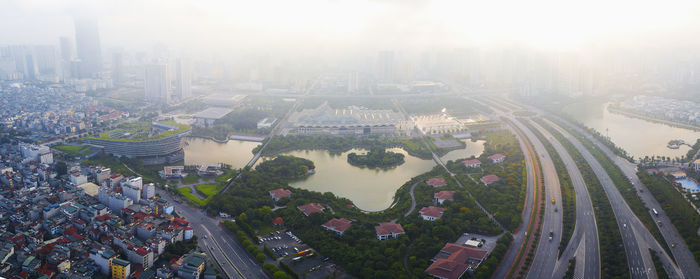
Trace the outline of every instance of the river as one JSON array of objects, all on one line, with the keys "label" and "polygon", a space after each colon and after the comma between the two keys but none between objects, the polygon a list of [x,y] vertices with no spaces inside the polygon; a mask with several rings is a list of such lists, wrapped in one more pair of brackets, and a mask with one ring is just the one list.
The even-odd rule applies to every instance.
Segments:
[{"label": "river", "polygon": [[636,158],[641,158],[654,155],[659,156],[667,156],[672,158],[684,156],[690,148],[685,144],[678,149],[671,149],[667,148],[667,143],[673,139],[681,139],[690,144],[694,144],[696,139],[700,138],[700,132],[690,130],[630,117],[616,113],[612,113],[607,110],[608,102],[594,101],[576,103],[566,106],[564,110],[589,127],[594,128],[602,134],[609,136],[614,143],[627,151],[628,153]]}]

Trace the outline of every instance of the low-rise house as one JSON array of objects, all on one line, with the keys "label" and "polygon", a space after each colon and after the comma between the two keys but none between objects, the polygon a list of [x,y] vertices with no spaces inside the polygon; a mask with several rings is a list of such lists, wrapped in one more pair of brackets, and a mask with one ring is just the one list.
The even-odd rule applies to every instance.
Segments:
[{"label": "low-rise house", "polygon": [[307,216],[311,215],[311,214],[320,212],[324,211],[324,207],[321,205],[317,203],[308,203],[310,204],[303,205],[296,207],[303,213]]},{"label": "low-rise house", "polygon": [[476,159],[470,159],[462,162],[465,167],[470,168],[476,168],[481,166],[481,164],[480,160]]},{"label": "low-rise house", "polygon": [[269,193],[271,197],[274,201],[278,201],[282,198],[287,198],[291,196],[291,191],[286,189],[280,188],[278,189],[276,189],[269,191]]},{"label": "low-rise house", "polygon": [[396,223],[390,222],[383,222],[376,226],[375,227],[376,233],[378,240],[386,240],[390,238],[398,238],[400,235],[405,233],[401,225]]},{"label": "low-rise house", "polygon": [[504,162],[504,161],[506,157],[505,155],[498,153],[499,154],[494,154],[488,157],[492,162],[492,163],[497,164],[495,163],[500,163]]},{"label": "low-rise house", "polygon": [[327,230],[332,231],[340,235],[343,235],[346,230],[351,226],[351,221],[347,219],[343,218],[333,218],[321,226]]},{"label": "low-rise house", "polygon": [[433,206],[427,206],[429,207],[424,207],[420,210],[420,214],[424,221],[425,220],[430,221],[434,221],[442,217],[443,214],[445,210],[446,209],[442,208]]},{"label": "low-rise house", "polygon": [[480,179],[485,185],[489,185],[496,182],[500,180],[500,179],[498,176],[491,174],[485,176]]},{"label": "low-rise house", "polygon": [[439,191],[434,194],[435,203],[439,204],[443,204],[443,202],[447,200],[454,201],[454,195],[455,191]]},{"label": "low-rise house", "polygon": [[430,185],[428,186],[437,187],[446,186],[447,184],[444,178],[439,177],[435,177],[426,181],[426,184]]},{"label": "low-rise house", "polygon": [[433,263],[424,271],[428,274],[436,278],[447,279],[457,279],[463,276],[467,272],[473,272],[478,267],[485,257],[487,253],[487,251],[464,246],[452,243],[447,243],[440,251],[433,260]]}]

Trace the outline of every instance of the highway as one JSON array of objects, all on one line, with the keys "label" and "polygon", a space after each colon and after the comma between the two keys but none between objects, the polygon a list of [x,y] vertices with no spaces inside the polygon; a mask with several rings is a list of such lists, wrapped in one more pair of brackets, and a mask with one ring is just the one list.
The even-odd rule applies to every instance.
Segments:
[{"label": "highway", "polygon": [[[657,225],[664,239],[669,247],[673,247],[671,251],[678,265],[671,264],[667,258],[664,264],[670,275],[681,273],[686,278],[700,278],[700,269],[692,254],[683,239],[675,228],[659,203],[648,190],[646,186],[640,181],[636,173],[636,165],[615,154],[606,146],[596,139],[586,131],[575,125],[569,125],[588,139],[616,164],[629,179],[638,190],[637,194],[642,200],[647,208],[652,208],[658,211],[658,216],[651,215],[655,221],[657,221]],[[659,248],[653,248],[658,251]],[[658,221],[662,224],[660,226]]]},{"label": "highway", "polygon": [[576,221],[573,234],[567,246],[562,253],[559,260],[556,265],[552,278],[562,278],[566,272],[570,259],[575,256],[576,258],[576,266],[574,274],[575,278],[600,278],[600,255],[598,233],[592,202],[588,192],[582,175],[573,159],[563,146],[546,130],[533,121],[529,121],[552,145],[562,160],[566,168],[572,183],[576,196]]},{"label": "highway", "polygon": [[[512,118],[510,122],[514,123],[526,136],[538,155],[544,181],[544,192],[545,208],[540,237],[533,262],[531,263],[527,278],[551,278],[558,256],[558,248],[561,240],[562,222],[563,222],[562,211],[555,211],[555,207],[560,207],[561,201],[561,191],[558,174],[551,158],[543,144],[540,141],[526,126]],[[550,241],[549,231],[553,231],[553,236]],[[554,205],[550,200],[555,199]]]},{"label": "highway", "polygon": [[560,132],[566,139],[570,141],[583,157],[592,169],[603,187],[611,205],[616,218],[626,252],[630,276],[632,278],[658,278],[648,249],[652,243],[643,234],[645,232],[653,239],[648,231],[626,203],[624,199],[603,167],[583,145],[579,140],[552,122],[547,123]]},{"label": "highway", "polygon": [[527,193],[523,208],[522,218],[522,222],[513,233],[513,240],[501,263],[494,273],[492,278],[505,278],[513,269],[525,244],[528,228],[533,218],[533,208],[535,204],[534,196],[535,198],[535,168],[534,163],[537,158],[531,158],[536,154],[532,153],[528,142],[516,131],[514,126],[509,125],[510,128],[519,140],[519,143],[524,156],[527,176]]}]

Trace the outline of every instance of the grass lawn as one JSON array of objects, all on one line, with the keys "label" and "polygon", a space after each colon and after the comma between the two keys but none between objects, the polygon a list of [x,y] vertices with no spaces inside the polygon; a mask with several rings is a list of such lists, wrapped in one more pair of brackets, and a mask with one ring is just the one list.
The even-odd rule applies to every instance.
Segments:
[{"label": "grass lawn", "polygon": [[89,155],[91,152],[91,148],[87,146],[67,145],[58,145],[53,147],[55,149],[59,150],[68,154],[72,156],[82,156]]},{"label": "grass lawn", "polygon": [[190,174],[186,176],[186,177],[182,179],[183,184],[193,184],[198,183],[200,179],[198,175],[194,174]]},{"label": "grass lawn", "polygon": [[201,184],[196,187],[196,188],[201,194],[205,195],[209,198],[215,195],[219,192],[221,187],[220,188],[218,184]]},{"label": "grass lawn", "polygon": [[180,187],[182,188],[178,188],[178,192],[189,200],[196,204],[200,206],[205,206],[208,201],[209,200],[202,200],[195,196],[191,193],[191,189],[188,187]]}]

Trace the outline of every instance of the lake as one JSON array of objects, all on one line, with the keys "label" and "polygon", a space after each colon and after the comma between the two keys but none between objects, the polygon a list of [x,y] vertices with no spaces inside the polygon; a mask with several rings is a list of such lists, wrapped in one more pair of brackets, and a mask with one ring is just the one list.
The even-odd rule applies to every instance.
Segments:
[{"label": "lake", "polygon": [[680,139],[691,144],[695,143],[696,139],[700,138],[700,132],[690,130],[630,117],[619,114],[609,112],[606,107],[610,103],[596,101],[571,104],[565,107],[564,111],[570,114],[587,126],[595,129],[604,135],[609,136],[614,143],[627,151],[628,153],[636,158],[641,158],[654,155],[659,156],[667,156],[672,158],[684,156],[690,148],[685,144],[678,149],[671,149],[667,148],[667,143],[673,139]]},{"label": "lake", "polygon": [[[389,207],[393,200],[393,196],[397,189],[413,177],[428,171],[436,165],[433,160],[425,160],[407,154],[402,148],[393,148],[389,151],[405,154],[405,163],[399,166],[385,170],[364,168],[353,166],[347,163],[347,154],[353,152],[362,153],[366,150],[356,149],[340,153],[334,153],[324,150],[314,150],[294,151],[282,153],[312,160],[316,167],[316,173],[302,180],[291,183],[291,186],[321,192],[332,192],[336,195],[350,199],[358,207],[364,210],[373,211],[383,210]],[[185,149],[185,165],[227,162],[235,168],[243,168],[253,156],[252,149],[261,143],[254,142],[231,140],[225,143],[220,143],[207,139],[189,137]],[[451,151],[440,158],[445,162],[479,155],[483,152],[485,141],[480,141],[463,140],[466,144],[466,148]]]},{"label": "lake", "polygon": [[[410,179],[431,169],[437,164],[432,160],[425,160],[409,155],[402,148],[393,148],[388,151],[400,153],[405,155],[405,163],[399,166],[385,170],[379,169],[362,168],[350,165],[347,161],[347,154],[353,152],[364,154],[365,150],[355,149],[340,153],[333,153],[323,150],[290,151],[283,154],[309,159],[313,161],[316,167],[316,173],[303,180],[291,183],[292,187],[302,188],[320,192],[331,192],[338,196],[350,199],[358,208],[369,211],[378,211],[388,208],[393,201],[393,197],[397,189]],[[444,162],[472,156],[479,156],[483,151],[484,141],[468,142],[466,148],[453,151],[441,157]]]},{"label": "lake", "polygon": [[255,142],[235,140],[230,140],[225,143],[219,143],[208,139],[192,137],[187,137],[187,143],[184,148],[185,156],[185,165],[191,165],[210,164],[223,163],[230,164],[234,168],[242,168],[253,158],[252,149],[259,145],[259,142]]}]

